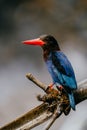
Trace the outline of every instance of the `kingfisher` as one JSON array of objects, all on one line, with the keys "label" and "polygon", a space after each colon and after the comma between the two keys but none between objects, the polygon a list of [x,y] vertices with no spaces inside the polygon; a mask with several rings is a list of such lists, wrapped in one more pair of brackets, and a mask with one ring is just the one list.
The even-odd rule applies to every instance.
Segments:
[{"label": "kingfisher", "polygon": [[62,52],[59,46],[59,44],[55,38],[51,35],[43,35],[38,38],[30,40],[26,40],[22,42],[25,44],[32,45],[36,45],[41,46],[41,47],[43,51],[43,58],[47,66],[48,70],[51,75],[53,82],[53,84],[60,86],[64,89],[67,94],[69,98],[70,105],[73,110],[75,110],[75,101],[73,91],[77,89],[77,84],[74,71],[72,66],[66,55]]}]

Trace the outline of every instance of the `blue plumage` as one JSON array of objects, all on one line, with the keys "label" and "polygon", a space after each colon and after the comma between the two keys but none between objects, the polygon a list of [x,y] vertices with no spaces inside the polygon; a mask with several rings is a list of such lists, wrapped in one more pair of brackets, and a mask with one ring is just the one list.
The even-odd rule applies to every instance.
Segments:
[{"label": "blue plumage", "polygon": [[54,85],[55,84],[57,84],[55,83],[62,85],[63,87],[66,91],[68,93],[70,104],[73,110],[75,110],[75,102],[73,92],[73,90],[77,89],[77,85],[74,72],[72,67],[71,64],[67,58],[64,54],[65,53],[61,52],[59,45],[57,41],[53,36],[49,35],[42,35],[44,36],[40,36],[40,38],[35,39],[31,40],[27,40],[22,43],[32,45],[38,45],[42,47],[43,51],[43,56],[46,63],[49,71],[52,77]]},{"label": "blue plumage", "polygon": [[63,86],[68,94],[70,102],[70,104],[73,110],[74,109],[75,111],[75,103],[73,94],[73,90],[77,89],[77,85],[74,72],[70,62],[69,61],[66,56],[65,56],[63,52],[59,51],[52,51],[54,52],[50,52],[50,54],[49,54],[47,59],[46,62],[48,69],[52,77],[54,85],[55,84],[57,83]]}]

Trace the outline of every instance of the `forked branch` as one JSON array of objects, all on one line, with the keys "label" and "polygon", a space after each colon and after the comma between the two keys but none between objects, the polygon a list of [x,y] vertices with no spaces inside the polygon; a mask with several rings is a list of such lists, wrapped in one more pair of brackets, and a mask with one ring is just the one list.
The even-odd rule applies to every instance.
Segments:
[{"label": "forked branch", "polygon": [[[39,95],[38,98],[41,101],[43,101],[43,103],[35,108],[28,112],[22,116],[18,118],[12,122],[0,128],[0,130],[29,130],[40,124],[49,119],[50,119],[50,121],[46,128],[44,129],[47,130],[48,130],[57,118],[63,113],[67,116],[70,111],[70,107],[69,102],[67,95],[63,91],[59,91],[55,89],[51,89],[44,84],[42,83],[38,80],[31,74],[30,73],[26,75],[27,78],[33,82],[39,87],[45,91],[43,92],[47,93],[43,96]],[[87,99],[87,79],[79,83],[78,84],[78,89],[75,91],[74,92],[75,99],[76,103],[77,104]]]}]

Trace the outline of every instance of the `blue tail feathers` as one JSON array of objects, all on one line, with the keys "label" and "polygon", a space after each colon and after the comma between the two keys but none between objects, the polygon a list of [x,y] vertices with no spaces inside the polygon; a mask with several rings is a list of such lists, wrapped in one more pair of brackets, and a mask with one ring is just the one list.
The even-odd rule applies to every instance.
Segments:
[{"label": "blue tail feathers", "polygon": [[74,111],[75,109],[75,101],[73,93],[71,92],[72,93],[68,93],[70,104],[71,107]]}]

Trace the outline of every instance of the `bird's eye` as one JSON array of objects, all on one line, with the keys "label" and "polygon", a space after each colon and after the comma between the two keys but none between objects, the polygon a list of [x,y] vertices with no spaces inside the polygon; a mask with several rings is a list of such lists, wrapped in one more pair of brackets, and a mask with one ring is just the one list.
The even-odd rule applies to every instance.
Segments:
[{"label": "bird's eye", "polygon": [[46,41],[50,41],[50,40],[47,36]]}]

